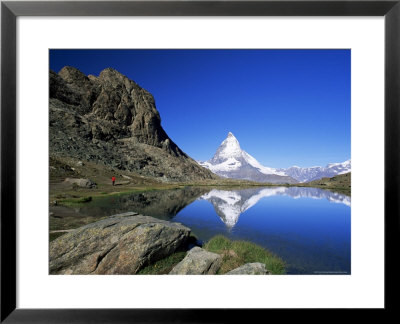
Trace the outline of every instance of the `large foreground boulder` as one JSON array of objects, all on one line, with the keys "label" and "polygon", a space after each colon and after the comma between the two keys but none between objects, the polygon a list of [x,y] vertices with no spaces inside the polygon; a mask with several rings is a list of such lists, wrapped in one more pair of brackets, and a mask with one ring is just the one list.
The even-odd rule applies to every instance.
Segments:
[{"label": "large foreground boulder", "polygon": [[184,259],[171,270],[169,274],[174,275],[187,275],[210,274],[215,274],[221,266],[222,259],[220,255],[215,253],[209,252],[199,247],[194,247],[189,251]]},{"label": "large foreground boulder", "polygon": [[270,272],[266,269],[265,264],[261,263],[248,263],[226,273],[228,275],[263,275],[270,274]]},{"label": "large foreground boulder", "polygon": [[190,229],[180,224],[166,221],[147,216],[125,216],[121,215],[108,218],[79,228],[58,238],[50,243],[50,274],[136,274],[143,266],[161,259],[173,253],[189,239]]}]

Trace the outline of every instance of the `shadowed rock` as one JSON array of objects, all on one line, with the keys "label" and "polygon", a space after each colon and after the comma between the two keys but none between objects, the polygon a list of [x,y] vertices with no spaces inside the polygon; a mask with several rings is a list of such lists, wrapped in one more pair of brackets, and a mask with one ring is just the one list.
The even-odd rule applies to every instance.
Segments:
[{"label": "shadowed rock", "polygon": [[174,275],[187,275],[211,274],[215,274],[221,266],[222,259],[220,255],[215,253],[209,252],[199,247],[195,247],[189,251],[184,259],[178,264],[173,268],[169,274]]},{"label": "shadowed rock", "polygon": [[265,268],[265,264],[261,263],[248,263],[226,273],[228,275],[263,275],[270,274],[270,272]]},{"label": "shadowed rock", "polygon": [[143,267],[168,256],[173,253],[186,242],[190,234],[190,229],[180,224],[161,220],[147,216],[137,215],[139,216],[115,216],[81,227],[58,238],[50,243],[50,274],[135,274]]}]

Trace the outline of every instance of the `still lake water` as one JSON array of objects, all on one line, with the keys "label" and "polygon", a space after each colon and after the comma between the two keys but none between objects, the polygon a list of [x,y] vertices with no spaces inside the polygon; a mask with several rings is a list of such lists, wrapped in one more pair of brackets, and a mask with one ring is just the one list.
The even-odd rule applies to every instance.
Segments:
[{"label": "still lake water", "polygon": [[201,241],[205,242],[218,233],[235,240],[248,240],[264,247],[281,257],[287,264],[288,274],[351,274],[351,197],[318,188],[280,187],[268,187],[237,190],[226,190],[198,188],[190,188],[149,192],[96,199],[75,210],[79,213],[90,216],[103,216],[132,211],[155,217],[182,223],[192,229],[192,231]]}]

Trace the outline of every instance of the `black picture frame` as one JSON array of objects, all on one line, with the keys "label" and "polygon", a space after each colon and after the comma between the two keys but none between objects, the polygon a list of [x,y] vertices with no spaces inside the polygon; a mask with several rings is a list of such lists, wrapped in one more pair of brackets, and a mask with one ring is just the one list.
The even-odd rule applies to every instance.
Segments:
[{"label": "black picture frame", "polygon": [[266,311],[274,312],[278,310],[260,309],[212,309],[65,309],[16,309],[17,294],[16,289],[16,165],[17,161],[16,152],[16,20],[18,16],[384,16],[385,22],[385,189],[385,310],[377,310],[380,316],[382,312],[395,311],[397,306],[396,295],[399,281],[396,269],[395,260],[398,256],[400,220],[399,222],[400,144],[399,139],[400,115],[400,0],[382,1],[359,1],[355,0],[343,1],[325,0],[303,1],[270,0],[252,1],[165,1],[77,1],[1,1],[1,268],[1,322],[10,323],[137,323],[160,322],[168,323],[235,322],[242,314],[250,320],[258,318],[263,319]]}]

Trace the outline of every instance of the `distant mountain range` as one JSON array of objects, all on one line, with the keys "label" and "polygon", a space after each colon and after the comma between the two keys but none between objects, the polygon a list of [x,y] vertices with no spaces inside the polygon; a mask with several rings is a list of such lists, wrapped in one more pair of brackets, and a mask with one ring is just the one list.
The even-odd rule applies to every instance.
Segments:
[{"label": "distant mountain range", "polygon": [[351,159],[348,160],[341,163],[331,163],[324,167],[319,166],[309,167],[301,167],[295,166],[285,169],[277,169],[282,172],[289,176],[290,176],[300,182],[308,182],[320,179],[326,177],[331,177],[351,172]]},{"label": "distant mountain range", "polygon": [[264,166],[248,153],[241,149],[239,142],[233,134],[229,132],[227,138],[221,143],[213,157],[209,160],[204,162],[198,161],[200,165],[209,169],[216,174],[226,178],[230,178],[250,180],[259,182],[282,183],[288,183],[307,182],[320,179],[324,177],[331,177],[342,174],[347,173],[351,171],[351,159],[341,163],[330,163],[325,167],[317,166],[305,168],[294,166],[286,169],[282,168],[273,168]]}]

